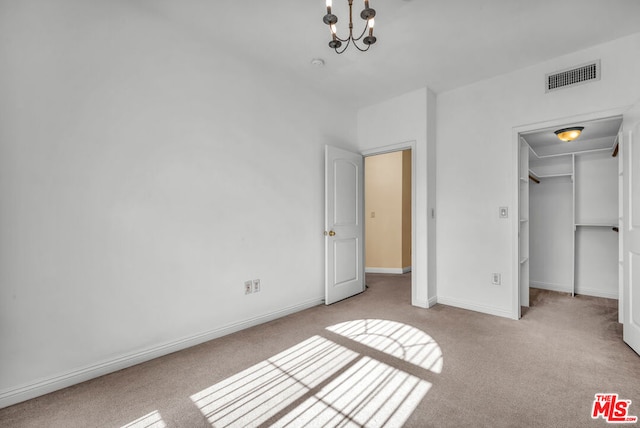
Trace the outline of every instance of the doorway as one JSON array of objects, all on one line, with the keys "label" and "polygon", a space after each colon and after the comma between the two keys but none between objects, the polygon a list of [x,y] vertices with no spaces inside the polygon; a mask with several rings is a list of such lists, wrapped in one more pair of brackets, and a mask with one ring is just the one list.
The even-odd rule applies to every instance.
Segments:
[{"label": "doorway", "polygon": [[405,150],[366,157],[364,161],[365,191],[365,273],[404,274],[411,272],[411,150]]},{"label": "doorway", "polygon": [[369,277],[375,276],[377,280],[386,275],[392,274],[396,279],[404,277],[402,282],[410,281],[412,297],[416,294],[416,276],[413,272],[415,259],[415,142],[409,142],[363,153],[365,182],[364,213],[365,237],[364,241],[365,253],[365,275]]},{"label": "doorway", "polygon": [[[514,129],[517,138],[518,216],[516,239],[517,257],[517,311],[520,318],[522,307],[528,307],[530,288],[618,299],[621,282],[618,239],[619,203],[620,184],[618,174],[619,161],[616,148],[622,120],[620,110],[559,120]],[[568,126],[580,126],[584,128],[581,136],[570,142],[559,141],[555,131]]]}]

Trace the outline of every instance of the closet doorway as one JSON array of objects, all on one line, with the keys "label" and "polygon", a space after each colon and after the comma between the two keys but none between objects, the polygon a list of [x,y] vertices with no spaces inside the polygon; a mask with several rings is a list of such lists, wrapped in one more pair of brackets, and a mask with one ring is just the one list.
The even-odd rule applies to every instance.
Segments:
[{"label": "closet doorway", "polygon": [[[622,124],[622,114],[595,119],[580,120],[519,132],[519,163],[518,167],[519,185],[519,262],[520,306],[529,307],[529,288],[535,288],[580,295],[618,299],[621,288],[622,273],[620,241],[618,231],[621,208],[621,161],[618,155],[619,134]],[[583,128],[581,134],[571,141],[560,141],[557,130],[571,127]]]},{"label": "closet doorway", "polygon": [[[365,190],[364,204],[365,230],[365,274],[387,274],[400,275],[409,276],[409,283],[411,279],[413,247],[413,220],[412,149],[391,152],[366,156],[364,160]],[[394,281],[400,278],[394,276]]]}]

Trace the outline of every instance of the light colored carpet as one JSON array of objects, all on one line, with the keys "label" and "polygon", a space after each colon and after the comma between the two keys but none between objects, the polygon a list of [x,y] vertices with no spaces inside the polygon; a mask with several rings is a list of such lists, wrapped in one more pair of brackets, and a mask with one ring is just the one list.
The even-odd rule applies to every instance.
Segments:
[{"label": "light colored carpet", "polygon": [[410,307],[410,275],[371,274],[367,276],[369,288],[365,293],[328,307],[320,306],[1,410],[0,427],[121,427],[138,420],[136,427],[195,427],[261,425],[295,426],[510,427],[575,427],[608,426],[603,420],[590,418],[595,393],[618,393],[621,399],[633,400],[628,413],[640,416],[640,357],[621,341],[621,326],[617,322],[617,301],[536,290],[531,291],[531,306],[519,322],[440,305],[428,310]]}]

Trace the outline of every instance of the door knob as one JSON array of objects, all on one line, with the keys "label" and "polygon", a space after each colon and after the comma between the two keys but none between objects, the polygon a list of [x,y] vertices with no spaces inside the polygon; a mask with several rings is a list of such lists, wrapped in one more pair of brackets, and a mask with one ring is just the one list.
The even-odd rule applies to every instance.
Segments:
[{"label": "door knob", "polygon": [[324,235],[327,236],[327,235],[330,236],[334,236],[337,234],[332,230],[328,232],[325,231]]}]

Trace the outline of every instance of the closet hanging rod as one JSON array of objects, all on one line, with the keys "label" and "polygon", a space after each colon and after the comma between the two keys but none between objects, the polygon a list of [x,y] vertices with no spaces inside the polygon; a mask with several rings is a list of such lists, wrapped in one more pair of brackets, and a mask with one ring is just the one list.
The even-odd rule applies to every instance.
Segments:
[{"label": "closet hanging rod", "polygon": [[529,179],[533,181],[538,184],[540,183],[540,180],[531,174],[529,174]]},{"label": "closet hanging rod", "polygon": [[539,160],[547,159],[550,158],[570,156],[574,154],[577,155],[593,153],[599,152],[610,151],[612,147],[607,147],[605,148],[601,148],[571,152],[553,154],[545,155],[539,155],[537,156]]},{"label": "closet hanging rod", "polygon": [[617,157],[619,149],[619,143],[616,143],[616,144],[613,151],[612,156],[613,157]]},{"label": "closet hanging rod", "polygon": [[563,177],[571,177],[574,175],[570,173],[560,173],[558,174],[545,174],[547,175],[541,174],[536,177],[538,179],[554,178]]}]

